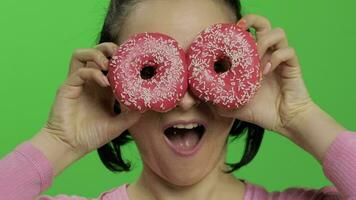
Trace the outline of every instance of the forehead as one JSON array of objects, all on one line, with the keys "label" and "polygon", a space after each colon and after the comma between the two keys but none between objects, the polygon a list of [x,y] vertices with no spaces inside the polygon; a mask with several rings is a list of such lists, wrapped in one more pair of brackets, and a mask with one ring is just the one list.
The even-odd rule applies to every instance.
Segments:
[{"label": "forehead", "polygon": [[177,40],[182,47],[186,49],[198,33],[210,25],[217,23],[232,23],[236,21],[235,16],[231,9],[227,5],[223,3],[223,0],[146,0],[137,4],[129,14],[126,19],[121,29],[119,40],[119,45],[129,37],[135,34],[145,32],[159,32],[168,35]]}]

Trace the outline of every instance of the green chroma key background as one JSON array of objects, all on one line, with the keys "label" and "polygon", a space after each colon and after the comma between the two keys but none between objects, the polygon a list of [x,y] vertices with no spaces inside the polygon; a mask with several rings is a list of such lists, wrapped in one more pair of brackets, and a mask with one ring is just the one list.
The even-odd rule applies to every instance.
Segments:
[{"label": "green chroma key background", "polygon": [[[0,90],[0,117],[1,121],[0,132],[0,157],[4,156],[22,142],[36,134],[46,120],[58,86],[65,80],[70,57],[74,49],[93,47],[103,22],[108,0],[45,1],[3,0],[0,3],[0,61],[1,67]],[[271,0],[267,1],[257,0],[242,0],[244,13],[256,13],[267,17],[271,20],[274,27],[281,27],[285,29],[291,46],[296,49],[302,66],[304,79],[313,99],[325,110],[349,129],[356,130],[355,112],[356,108],[356,78],[355,52],[356,40],[355,11],[356,3],[352,1],[311,0]],[[266,132],[260,152],[250,165],[234,173],[237,177],[246,179],[251,182],[265,186],[270,191],[279,190],[294,186],[303,186],[317,188],[330,184],[323,174],[321,166],[315,159],[288,140],[273,132]],[[132,161],[134,170],[129,173],[114,174],[105,169],[94,151],[68,168],[54,180],[52,187],[45,194],[55,195],[60,193],[73,194],[94,198],[104,191],[135,180],[138,176],[142,167],[135,145],[130,145],[124,148],[125,158]],[[228,162],[237,161],[243,148],[241,140],[229,145]]]}]

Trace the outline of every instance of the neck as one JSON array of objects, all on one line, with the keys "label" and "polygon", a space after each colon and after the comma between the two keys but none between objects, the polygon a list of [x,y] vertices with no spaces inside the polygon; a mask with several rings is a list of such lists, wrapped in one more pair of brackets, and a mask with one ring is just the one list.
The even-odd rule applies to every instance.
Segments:
[{"label": "neck", "polygon": [[147,167],[144,168],[138,181],[130,185],[128,189],[128,192],[131,199],[163,200],[179,200],[183,199],[188,200],[202,200],[231,199],[243,199],[245,189],[245,185],[231,174],[224,173],[223,170],[227,170],[223,160],[206,176],[198,182],[188,186],[179,186],[169,183],[160,177]]}]

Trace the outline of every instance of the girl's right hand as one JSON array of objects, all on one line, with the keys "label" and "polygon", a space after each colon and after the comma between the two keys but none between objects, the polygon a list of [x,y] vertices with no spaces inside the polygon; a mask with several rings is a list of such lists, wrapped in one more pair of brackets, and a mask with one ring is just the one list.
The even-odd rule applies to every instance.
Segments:
[{"label": "girl's right hand", "polygon": [[117,49],[117,45],[113,43],[102,43],[91,49],[80,49],[75,51],[72,57],[68,77],[64,84],[59,88],[47,122],[41,132],[51,136],[56,140],[62,142],[74,152],[84,155],[102,146],[117,137],[128,128],[138,121],[140,115],[138,112],[128,111],[118,115],[114,113],[114,105],[115,99],[113,95],[112,90],[106,77],[101,70],[107,71],[109,61],[107,57],[112,56]]}]

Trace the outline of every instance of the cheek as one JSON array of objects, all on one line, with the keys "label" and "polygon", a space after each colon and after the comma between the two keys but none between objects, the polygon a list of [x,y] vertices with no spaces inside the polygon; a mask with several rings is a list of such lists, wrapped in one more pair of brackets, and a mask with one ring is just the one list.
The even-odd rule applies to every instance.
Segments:
[{"label": "cheek", "polygon": [[134,133],[134,135],[137,135],[142,132],[142,133],[149,130],[154,129],[158,127],[160,122],[161,122],[162,114],[152,111],[147,111],[143,113],[139,120],[139,121],[129,128],[129,131]]},{"label": "cheek", "polygon": [[146,162],[148,160],[153,160],[156,155],[158,154],[157,151],[161,148],[159,148],[161,144],[159,143],[161,139],[162,136],[159,124],[161,119],[160,114],[152,111],[146,111],[137,123],[128,129],[131,135],[135,142],[140,153],[141,158]]},{"label": "cheek", "polygon": [[156,137],[158,130],[159,116],[153,112],[147,111],[149,112],[144,113],[143,115],[138,122],[128,129],[131,135],[139,147],[143,147],[148,146],[149,143],[151,139],[152,138]]},{"label": "cheek", "polygon": [[219,120],[219,123],[217,123],[214,131],[213,132],[215,136],[215,137],[220,138],[224,140],[226,140],[234,122],[234,119],[225,118],[221,118],[217,120]]},{"label": "cheek", "polygon": [[218,160],[220,155],[224,157],[219,159],[222,159],[226,158],[225,157],[226,145],[229,133],[233,124],[234,120],[228,119],[219,119],[219,123],[216,123],[216,124],[208,137],[208,144],[206,150],[206,155],[216,156],[214,160]]}]

